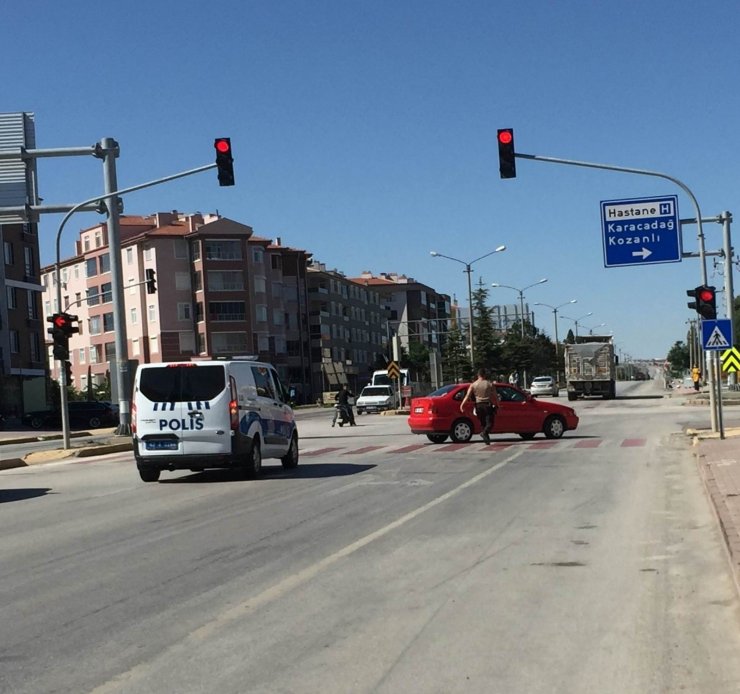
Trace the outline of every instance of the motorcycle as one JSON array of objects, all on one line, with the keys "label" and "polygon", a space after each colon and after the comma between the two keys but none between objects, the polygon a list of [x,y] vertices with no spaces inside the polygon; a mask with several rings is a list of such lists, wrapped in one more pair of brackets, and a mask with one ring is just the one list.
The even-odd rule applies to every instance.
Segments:
[{"label": "motorcycle", "polygon": [[336,423],[341,427],[345,424],[351,424],[351,419],[349,411],[347,406],[338,403],[334,405],[334,417],[332,423],[332,428]]}]

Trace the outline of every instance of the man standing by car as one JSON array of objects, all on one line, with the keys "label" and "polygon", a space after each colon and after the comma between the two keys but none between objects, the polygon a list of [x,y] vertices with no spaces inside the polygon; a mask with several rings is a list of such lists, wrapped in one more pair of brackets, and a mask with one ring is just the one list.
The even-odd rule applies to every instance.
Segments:
[{"label": "man standing by car", "polygon": [[[335,397],[335,400],[339,406],[343,409],[351,426],[356,426],[354,415],[350,398],[354,397],[352,393],[349,390],[347,384],[344,384]],[[334,421],[331,425],[334,426]],[[336,420],[336,414],[335,416],[335,422]]]},{"label": "man standing by car", "polygon": [[493,426],[495,413],[498,406],[498,397],[495,386],[488,378],[486,368],[480,368],[478,372],[478,378],[470,385],[466,394],[460,406],[460,411],[463,412],[465,403],[470,399],[474,399],[476,414],[481,424],[482,429],[481,435],[486,445],[490,445],[490,440],[489,433]]}]

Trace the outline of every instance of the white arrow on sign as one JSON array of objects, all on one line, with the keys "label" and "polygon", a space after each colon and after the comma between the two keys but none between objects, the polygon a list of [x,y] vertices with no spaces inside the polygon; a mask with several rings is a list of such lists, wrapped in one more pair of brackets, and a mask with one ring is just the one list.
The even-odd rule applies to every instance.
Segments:
[{"label": "white arrow on sign", "polygon": [[632,256],[641,256],[643,260],[645,259],[652,254],[652,251],[644,247],[643,247],[641,251],[634,251],[632,252]]}]

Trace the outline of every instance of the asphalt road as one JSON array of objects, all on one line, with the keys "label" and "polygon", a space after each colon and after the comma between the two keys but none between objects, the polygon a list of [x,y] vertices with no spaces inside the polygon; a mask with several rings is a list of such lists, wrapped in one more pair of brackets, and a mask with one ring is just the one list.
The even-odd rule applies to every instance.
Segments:
[{"label": "asphalt road", "polygon": [[557,442],[498,436],[495,445],[434,445],[408,434],[404,417],[361,416],[357,428],[331,429],[329,412],[301,414],[302,456],[298,470],[287,473],[269,464],[264,478],[253,482],[231,472],[164,473],[160,484],[141,484],[129,453],[0,472],[0,691],[18,694],[46,692],[393,693],[563,693],[736,692],[740,689],[740,611],[721,540],[681,425],[707,416],[662,398],[654,383],[626,384],[618,400],[576,402],[582,426]]}]

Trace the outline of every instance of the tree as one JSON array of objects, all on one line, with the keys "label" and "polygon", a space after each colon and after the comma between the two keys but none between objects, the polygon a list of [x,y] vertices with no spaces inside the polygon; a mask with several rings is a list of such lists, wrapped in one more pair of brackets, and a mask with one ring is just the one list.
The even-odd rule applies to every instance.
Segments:
[{"label": "tree", "polygon": [[478,287],[473,293],[473,304],[474,328],[473,340],[475,360],[474,368],[475,372],[481,367],[486,367],[491,373],[500,370],[501,350],[493,324],[493,309],[487,305],[489,291],[480,278]]},{"label": "tree", "polygon": [[690,358],[688,345],[681,341],[676,341],[669,351],[666,359],[671,365],[671,374],[675,377],[681,377],[690,367]]},{"label": "tree", "polygon": [[465,338],[456,323],[447,334],[444,341],[442,349],[442,373],[443,381],[455,383],[470,379],[471,375],[471,367],[468,352],[465,345]]},{"label": "tree", "polygon": [[415,376],[413,380],[425,382],[430,382],[430,376],[429,351],[426,345],[416,341],[410,341],[409,346],[408,355],[402,358],[402,366],[410,369]]}]

